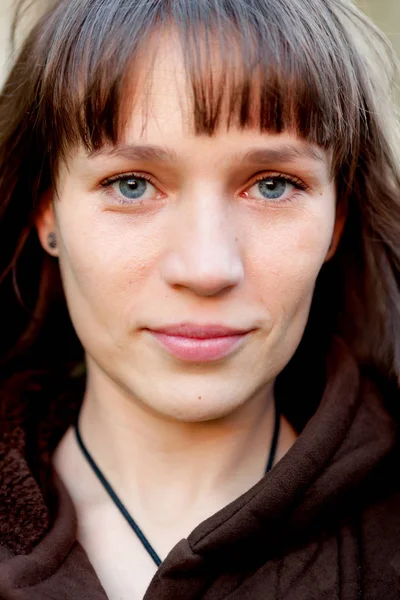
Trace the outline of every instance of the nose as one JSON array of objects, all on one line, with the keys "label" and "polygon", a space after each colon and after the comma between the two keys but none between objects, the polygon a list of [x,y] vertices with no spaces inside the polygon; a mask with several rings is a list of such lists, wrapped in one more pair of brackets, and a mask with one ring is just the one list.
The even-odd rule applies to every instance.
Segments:
[{"label": "nose", "polygon": [[173,225],[161,269],[162,276],[169,285],[175,287],[184,287],[201,296],[214,296],[238,285],[243,279],[244,273],[243,264],[239,249],[237,226],[234,221],[230,205],[221,199],[210,194],[206,195],[204,193],[196,197],[186,198],[187,202],[175,206]]}]

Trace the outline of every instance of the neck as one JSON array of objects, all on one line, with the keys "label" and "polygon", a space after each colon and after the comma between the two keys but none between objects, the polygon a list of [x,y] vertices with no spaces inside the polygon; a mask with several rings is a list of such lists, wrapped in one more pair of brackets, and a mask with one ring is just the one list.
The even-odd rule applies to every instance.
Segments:
[{"label": "neck", "polygon": [[272,386],[250,400],[239,410],[225,418],[203,422],[179,422],[155,413],[131,399],[118,394],[107,394],[103,385],[99,395],[96,389],[87,389],[80,415],[80,428],[83,439],[95,460],[104,472],[110,475],[114,486],[128,495],[139,496],[143,504],[151,508],[153,502],[158,503],[161,489],[168,496],[174,487],[174,508],[179,498],[182,510],[186,503],[191,504],[209,494],[224,494],[227,502],[244,492],[264,475],[274,428],[275,416]]},{"label": "neck", "polygon": [[[147,527],[147,531],[156,538],[157,529],[171,530],[171,539],[187,534],[199,523],[247,491],[264,476],[275,424],[273,383],[252,397],[238,410],[224,418],[205,422],[181,422],[153,412],[134,398],[128,396],[106,379],[90,378],[80,414],[80,431],[84,442],[98,466],[129,511]],[[110,504],[110,500],[78,448],[74,435],[70,431],[66,443],[61,443],[54,460],[56,468],[61,474],[76,504],[83,510]],[[281,457],[294,440],[294,436],[288,439],[287,424],[281,421],[282,426],[277,459]]]}]

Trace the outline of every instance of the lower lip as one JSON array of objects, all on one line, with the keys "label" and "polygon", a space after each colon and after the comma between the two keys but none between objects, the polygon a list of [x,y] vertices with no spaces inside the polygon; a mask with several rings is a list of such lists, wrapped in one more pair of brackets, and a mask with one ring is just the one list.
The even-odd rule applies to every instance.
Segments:
[{"label": "lower lip", "polygon": [[175,336],[157,332],[151,331],[152,334],[157,340],[170,354],[179,359],[187,361],[210,361],[222,358],[233,352],[245,339],[248,333],[236,335],[213,338],[202,339],[198,338],[190,338],[179,336]]}]

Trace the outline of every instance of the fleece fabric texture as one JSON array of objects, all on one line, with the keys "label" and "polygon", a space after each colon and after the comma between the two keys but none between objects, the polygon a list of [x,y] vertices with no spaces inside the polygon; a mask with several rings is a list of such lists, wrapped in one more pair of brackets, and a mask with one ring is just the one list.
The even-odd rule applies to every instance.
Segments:
[{"label": "fleece fabric texture", "polygon": [[[288,452],[264,478],[246,493],[198,526],[192,533],[173,548],[156,573],[145,595],[145,600],[398,600],[400,596],[400,475],[397,420],[392,409],[400,400],[397,387],[385,387],[384,393],[376,382],[361,372],[344,344],[338,340],[332,350],[325,389],[318,408]],[[44,411],[38,405],[2,410],[0,454],[0,600],[106,600],[106,595],[83,549],[76,539],[76,513],[67,491],[51,468],[51,455],[56,442],[76,417],[76,410],[64,411],[64,420],[60,423],[57,407]],[[36,434],[28,433],[28,421],[33,412],[41,415]]]}]

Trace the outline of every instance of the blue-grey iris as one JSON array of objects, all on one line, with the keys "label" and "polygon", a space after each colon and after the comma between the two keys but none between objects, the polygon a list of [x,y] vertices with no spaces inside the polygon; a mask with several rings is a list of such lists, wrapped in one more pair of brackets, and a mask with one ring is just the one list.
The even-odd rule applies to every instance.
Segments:
[{"label": "blue-grey iris", "polygon": [[284,194],[286,190],[287,182],[283,179],[274,178],[270,178],[261,181],[258,183],[259,191],[265,198],[270,199],[275,199],[279,198]]},{"label": "blue-grey iris", "polygon": [[137,199],[141,197],[145,193],[147,186],[147,181],[143,179],[139,178],[135,178],[131,178],[122,180],[119,181],[119,190],[121,194],[130,199]]}]

